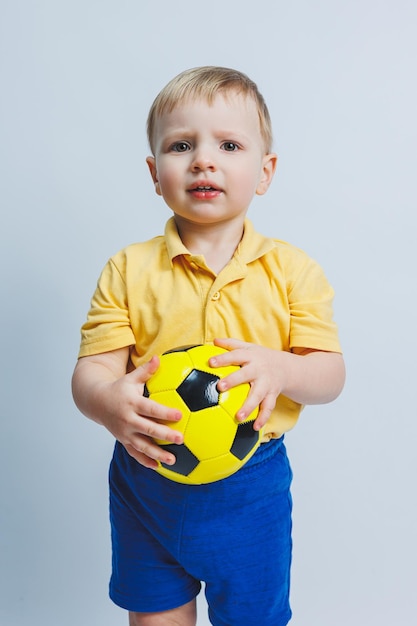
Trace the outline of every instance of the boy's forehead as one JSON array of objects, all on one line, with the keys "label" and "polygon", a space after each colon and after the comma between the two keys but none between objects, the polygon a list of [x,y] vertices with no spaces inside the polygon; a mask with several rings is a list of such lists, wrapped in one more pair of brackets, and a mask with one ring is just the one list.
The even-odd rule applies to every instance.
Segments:
[{"label": "boy's forehead", "polygon": [[189,95],[175,102],[169,109],[160,112],[156,120],[156,125],[164,126],[169,123],[181,119],[186,123],[190,118],[190,113],[196,116],[215,113],[218,117],[226,117],[234,120],[238,112],[242,115],[249,118],[253,117],[254,122],[259,126],[259,117],[256,104],[253,98],[245,94],[234,91],[232,92],[220,92],[216,94],[211,98],[202,96],[197,96]]}]

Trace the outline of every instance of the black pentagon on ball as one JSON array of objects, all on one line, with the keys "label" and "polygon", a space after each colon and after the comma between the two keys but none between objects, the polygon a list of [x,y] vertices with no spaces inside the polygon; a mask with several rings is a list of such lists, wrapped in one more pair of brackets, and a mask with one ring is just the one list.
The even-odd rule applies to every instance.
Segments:
[{"label": "black pentagon on ball", "polygon": [[219,377],[207,372],[202,371],[194,368],[190,373],[178,387],[176,391],[191,411],[197,411],[218,405],[219,393],[216,387]]},{"label": "black pentagon on ball", "polygon": [[243,460],[256,444],[259,437],[259,432],[254,430],[253,426],[254,422],[250,421],[238,425],[237,431],[232,445],[230,451],[234,456],[240,460]]},{"label": "black pentagon on ball", "polygon": [[160,446],[164,449],[172,453],[176,457],[176,461],[174,465],[169,465],[161,462],[161,465],[165,468],[176,473],[187,476],[195,469],[199,463],[198,459],[188,448],[185,444],[168,444]]}]

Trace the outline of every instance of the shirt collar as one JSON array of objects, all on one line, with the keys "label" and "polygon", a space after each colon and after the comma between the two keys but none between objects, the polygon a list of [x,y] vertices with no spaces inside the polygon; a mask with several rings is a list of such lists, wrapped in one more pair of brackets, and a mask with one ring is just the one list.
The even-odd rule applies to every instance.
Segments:
[{"label": "shirt collar", "polygon": [[[266,237],[255,231],[253,224],[247,217],[244,223],[244,234],[233,256],[243,264],[247,264],[263,256],[275,247],[275,241],[271,238]],[[178,233],[174,218],[172,216],[167,222],[165,228],[165,239],[169,258],[172,264],[175,257],[180,256],[192,256],[190,252],[183,243]]]}]

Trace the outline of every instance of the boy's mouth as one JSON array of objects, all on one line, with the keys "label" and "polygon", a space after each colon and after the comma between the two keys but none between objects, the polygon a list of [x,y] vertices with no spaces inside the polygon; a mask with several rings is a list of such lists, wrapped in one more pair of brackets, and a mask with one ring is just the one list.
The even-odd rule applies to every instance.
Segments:
[{"label": "boy's mouth", "polygon": [[198,197],[213,197],[221,193],[221,189],[217,187],[208,181],[202,181],[192,187],[190,187],[188,191],[192,194]]},{"label": "boy's mouth", "polygon": [[202,182],[196,184],[188,190],[193,191],[195,190],[200,191],[209,191],[211,190],[220,191],[219,187],[215,186],[213,183],[207,182]]},{"label": "boy's mouth", "polygon": [[209,185],[198,185],[194,187],[189,189],[188,192],[191,195],[196,199],[207,200],[216,198],[222,193],[220,189]]}]

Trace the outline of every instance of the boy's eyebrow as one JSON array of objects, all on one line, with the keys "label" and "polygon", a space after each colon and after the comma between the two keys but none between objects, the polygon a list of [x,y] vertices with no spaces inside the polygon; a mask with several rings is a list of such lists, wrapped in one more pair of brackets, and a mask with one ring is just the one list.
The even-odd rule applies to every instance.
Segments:
[{"label": "boy's eyebrow", "polygon": [[[199,133],[199,129],[191,129],[188,127],[178,127],[171,130],[167,130],[166,133],[163,133],[163,140],[168,142],[171,138],[175,138],[179,136],[184,137],[188,137]],[[219,129],[214,131],[213,136],[220,138],[227,139],[235,137],[245,140],[249,140],[249,136],[243,130],[239,129]]]},{"label": "boy's eyebrow", "polygon": [[190,128],[184,127],[185,128],[179,127],[174,127],[176,128],[168,129],[165,133],[161,133],[165,136],[168,137],[172,135],[182,135],[191,134],[195,131],[190,130]]}]

